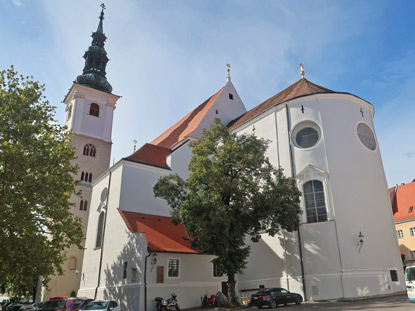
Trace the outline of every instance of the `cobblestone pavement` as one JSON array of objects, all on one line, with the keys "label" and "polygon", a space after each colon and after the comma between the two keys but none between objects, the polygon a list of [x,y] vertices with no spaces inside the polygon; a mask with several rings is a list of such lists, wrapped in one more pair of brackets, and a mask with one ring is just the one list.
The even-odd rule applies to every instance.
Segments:
[{"label": "cobblestone pavement", "polygon": [[[361,300],[354,300],[330,302],[305,302],[298,306],[294,304],[290,304],[287,306],[278,305],[276,309],[270,309],[265,307],[260,311],[299,311],[312,310],[335,311],[358,311],[362,310],[375,311],[387,311],[385,310],[400,311],[415,310],[415,303],[409,303],[406,295],[396,295],[398,296],[379,297]],[[259,311],[256,307],[239,308],[240,311]],[[203,310],[206,311],[215,309],[192,309],[192,311],[199,311]],[[215,311],[224,311],[229,309],[223,309],[219,308]]]}]

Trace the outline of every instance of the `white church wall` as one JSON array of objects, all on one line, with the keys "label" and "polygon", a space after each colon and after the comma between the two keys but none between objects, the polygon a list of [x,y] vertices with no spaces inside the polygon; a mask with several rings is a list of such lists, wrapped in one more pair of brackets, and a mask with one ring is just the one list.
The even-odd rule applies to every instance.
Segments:
[{"label": "white church wall", "polygon": [[[241,100],[236,90],[231,82],[228,82],[223,89],[216,99],[214,103],[210,108],[203,118],[195,131],[191,135],[195,138],[199,138],[201,134],[203,128],[208,129],[215,118],[219,118],[225,125],[241,115],[247,111]],[[230,93],[233,97],[233,99],[230,99]]]},{"label": "white church wall", "polygon": [[[404,289],[404,284],[398,245],[396,239],[391,207],[379,147],[376,140],[376,149],[372,151],[367,148],[361,143],[357,134],[357,126],[361,123],[367,124],[375,134],[371,112],[365,102],[351,98],[338,99],[328,98],[320,101],[326,136],[328,161],[331,174],[333,199],[335,203],[336,216],[343,267],[348,276],[347,279],[352,288],[362,288],[358,282],[369,284],[358,291],[348,291],[346,295],[371,295]],[[389,275],[390,268],[398,270],[399,276],[399,282],[391,282]],[[360,231],[364,236],[364,243],[359,252],[358,237]],[[374,270],[379,277],[370,276]],[[362,107],[363,117],[360,111]]]},{"label": "white church wall", "polygon": [[142,164],[130,161],[122,160],[123,166],[123,172],[121,184],[121,194],[119,206],[121,210],[155,215],[170,216],[170,209],[165,200],[159,198],[155,198],[152,191],[153,187],[157,182],[160,177],[172,173],[170,170],[164,169],[149,165]]},{"label": "white church wall", "polygon": [[[204,294],[208,293],[209,295],[214,294],[221,290],[221,283],[227,280],[226,276],[218,277],[213,277],[213,265],[211,262],[215,256],[195,254],[169,253],[158,252],[157,261],[153,269],[148,269],[147,279],[149,283],[148,286],[148,307],[149,311],[155,310],[154,299],[159,296],[164,298],[169,297],[171,293],[176,293],[178,297],[178,303],[182,309],[187,308],[199,307],[201,303],[200,299]],[[168,277],[168,259],[179,259],[179,277]],[[157,266],[163,266],[164,272],[163,283],[157,283]]]},{"label": "white church wall", "polygon": [[176,173],[180,175],[183,179],[187,179],[189,173],[188,169],[188,165],[192,156],[192,148],[189,147],[189,142],[186,142],[186,143],[177,148],[171,153],[167,156],[167,165],[171,168],[172,172],[169,173]]}]

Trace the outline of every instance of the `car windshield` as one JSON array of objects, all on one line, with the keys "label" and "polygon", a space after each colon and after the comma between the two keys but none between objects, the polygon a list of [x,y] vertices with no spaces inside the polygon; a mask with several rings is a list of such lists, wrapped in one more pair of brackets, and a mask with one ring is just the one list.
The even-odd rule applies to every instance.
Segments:
[{"label": "car windshield", "polygon": [[86,310],[100,310],[106,308],[109,302],[107,301],[93,301],[89,302],[81,309]]}]

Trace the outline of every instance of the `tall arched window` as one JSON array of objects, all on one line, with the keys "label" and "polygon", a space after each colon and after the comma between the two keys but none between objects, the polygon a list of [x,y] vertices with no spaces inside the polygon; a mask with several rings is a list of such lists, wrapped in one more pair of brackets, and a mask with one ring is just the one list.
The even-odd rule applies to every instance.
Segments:
[{"label": "tall arched window", "polygon": [[303,191],[305,200],[306,211],[307,221],[309,223],[318,222],[322,222],[327,221],[327,213],[326,209],[324,192],[323,183],[318,180],[312,180],[305,183],[303,187]]},{"label": "tall arched window", "polygon": [[84,146],[83,155],[89,155],[90,148],[90,144],[87,144]]},{"label": "tall arched window", "polygon": [[85,173],[83,171],[81,174],[81,181],[85,180],[84,179],[84,177]]},{"label": "tall arched window", "polygon": [[84,201],[83,210],[86,211],[87,211],[87,204],[88,204],[87,200]]},{"label": "tall arched window", "polygon": [[80,208],[78,209],[83,210],[84,202],[82,199],[80,202]]},{"label": "tall arched window", "polygon": [[90,154],[89,155],[93,157],[95,157],[96,150],[94,146],[92,145],[91,144]]},{"label": "tall arched window", "polygon": [[103,229],[104,223],[105,213],[103,212],[101,212],[99,216],[98,223],[97,235],[96,240],[96,248],[98,248],[102,246],[103,233]]},{"label": "tall arched window", "polygon": [[90,109],[89,114],[93,116],[99,117],[99,113],[100,109],[98,104],[94,103],[93,102],[90,106]]},{"label": "tall arched window", "polygon": [[92,180],[92,172],[91,174],[90,172],[88,181],[91,182]]}]

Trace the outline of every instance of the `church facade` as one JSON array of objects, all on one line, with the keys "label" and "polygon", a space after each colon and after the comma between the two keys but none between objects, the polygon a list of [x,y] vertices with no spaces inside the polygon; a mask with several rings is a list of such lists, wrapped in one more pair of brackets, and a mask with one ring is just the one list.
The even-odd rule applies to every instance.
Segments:
[{"label": "church facade", "polygon": [[[76,295],[98,299],[113,299],[118,301],[125,310],[153,310],[155,296],[168,297],[171,292],[176,292],[181,308],[200,306],[200,297],[206,293],[213,294],[225,287],[226,279],[210,261],[214,258],[192,248],[183,227],[171,225],[170,210],[165,201],[154,197],[152,189],[159,177],[174,173],[186,178],[188,164],[192,154],[189,142],[200,137],[202,128],[207,128],[215,118],[219,118],[232,131],[238,134],[251,133],[271,141],[267,154],[274,166],[283,168],[286,175],[293,177],[302,193],[302,210],[300,230],[293,233],[284,232],[274,237],[263,235],[259,242],[250,242],[251,252],[246,270],[237,277],[237,286],[241,296],[255,291],[260,287],[284,287],[291,291],[301,293],[306,300],[333,299],[388,294],[405,290],[405,285],[385,176],[373,122],[374,109],[372,104],[352,94],[329,90],[305,79],[303,70],[301,79],[252,109],[247,111],[230,78],[221,89],[152,141],[109,167],[109,156],[111,141],[112,115],[118,96],[114,95],[101,70],[107,59],[102,52],[105,36],[102,31],[102,12],[101,20],[91,47],[86,53],[86,62],[83,75],[79,77],[65,99],[68,113],[68,127],[78,135],[74,141],[81,167],[79,178],[88,198],[88,210],[85,214],[86,238],[82,267],[79,271],[80,288]],[[84,150],[92,145],[103,161],[95,161],[99,168],[92,165]],[[93,118],[97,110],[97,105],[101,118]]]}]

